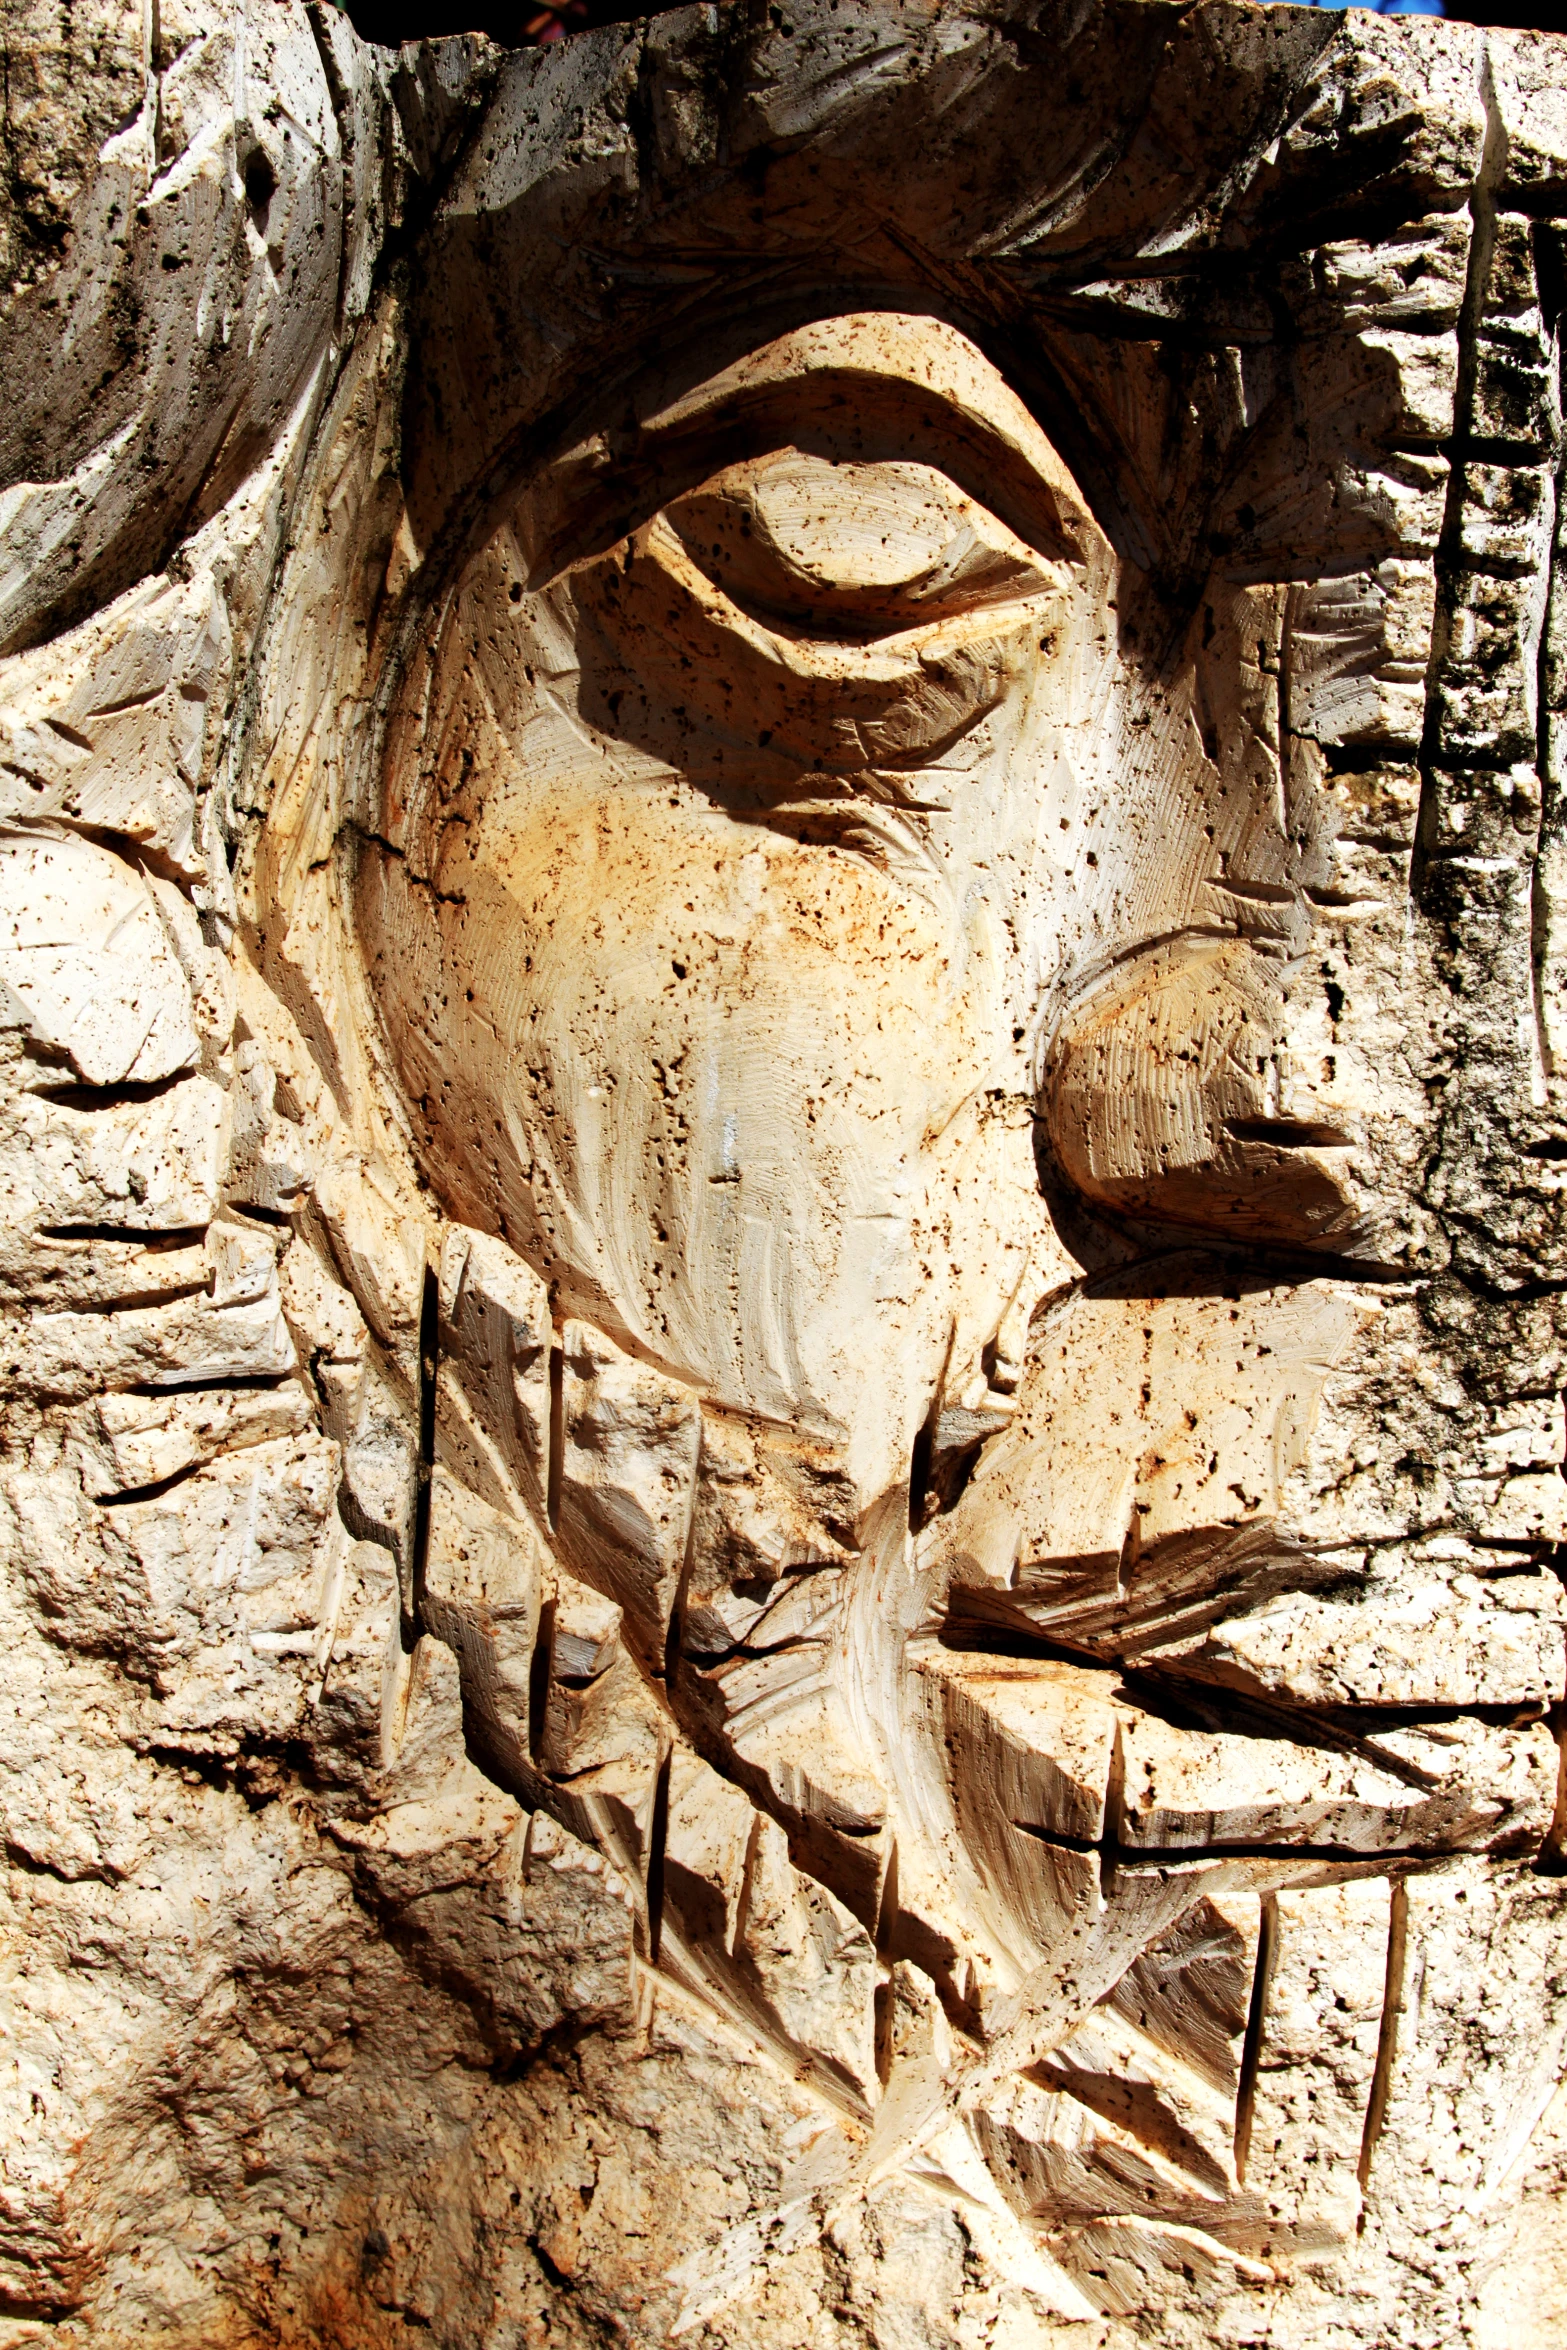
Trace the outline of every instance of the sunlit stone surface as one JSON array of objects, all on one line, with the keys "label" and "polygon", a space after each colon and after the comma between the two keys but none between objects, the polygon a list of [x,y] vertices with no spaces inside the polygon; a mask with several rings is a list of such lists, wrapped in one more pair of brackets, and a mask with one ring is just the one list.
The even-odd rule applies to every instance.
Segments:
[{"label": "sunlit stone surface", "polygon": [[305,0],[132,9],[12,11],[0,338],[0,1070],[7,2065],[0,2136],[0,2346],[704,2343],[729,2349],[1552,2347],[1567,2329],[1567,1834],[1562,1819],[1567,822],[1557,480],[1567,155],[1563,52],[1545,36],[1216,1],[687,9],[513,55],[473,38],[384,52]]}]

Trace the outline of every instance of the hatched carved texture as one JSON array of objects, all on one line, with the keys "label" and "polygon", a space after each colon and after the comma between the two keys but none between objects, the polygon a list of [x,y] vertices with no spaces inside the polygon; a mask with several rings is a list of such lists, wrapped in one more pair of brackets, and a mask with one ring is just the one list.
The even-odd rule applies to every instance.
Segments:
[{"label": "hatched carved texture", "polygon": [[474,37],[378,52],[308,0],[121,8],[11,10],[0,354],[0,1283],[4,1292],[6,2118],[0,2130],[0,2334],[6,2343],[637,2343],[975,2345],[1559,2343],[1564,2333],[1563,1641],[1567,818],[1558,484],[1567,100],[1549,37],[1214,0],[691,8],[513,55]]}]

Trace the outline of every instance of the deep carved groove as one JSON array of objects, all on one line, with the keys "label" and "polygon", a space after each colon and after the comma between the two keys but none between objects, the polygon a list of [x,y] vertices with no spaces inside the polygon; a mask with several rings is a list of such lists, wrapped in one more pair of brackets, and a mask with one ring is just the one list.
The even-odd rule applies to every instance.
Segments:
[{"label": "deep carved groove", "polygon": [[665,1883],[665,1861],[668,1827],[672,1754],[666,1751],[656,1776],[649,1830],[645,1890],[649,1963],[656,1968],[660,1962],[663,1928]]},{"label": "deep carved groove", "polygon": [[545,1751],[550,1690],[553,1673],[554,1634],[556,1603],[552,1597],[544,1600],[540,1609],[537,1631],[530,1661],[528,1692],[528,1741],[531,1758],[536,1765],[542,1761]]},{"label": "deep carved groove", "polygon": [[1384,1990],[1373,2076],[1368,2099],[1358,2166],[1358,2179],[1363,2194],[1368,2189],[1376,2150],[1384,2130],[1390,2101],[1399,2025],[1403,2009],[1407,1960],[1408,1888],[1404,1881],[1398,1879],[1391,1885]]},{"label": "deep carved groove", "polygon": [[559,1340],[551,1347],[549,1357],[548,1455],[546,1483],[547,1522],[552,1533],[559,1529],[565,1446],[564,1372],[564,1352]]},{"label": "deep carved groove", "polygon": [[435,1458],[437,1389],[440,1337],[439,1282],[435,1269],[427,1264],[423,1278],[419,1338],[419,1383],[416,1485],[408,1592],[405,1598],[405,1645],[411,1649],[423,1628],[423,1613],[431,1534],[432,1486]]},{"label": "deep carved groove", "polygon": [[1267,2008],[1278,1948],[1279,1922],[1277,1895],[1270,1893],[1261,1898],[1256,1961],[1236,2095],[1234,2142],[1234,2164],[1238,2182],[1245,2183],[1252,2136],[1258,2079],[1265,2039]]}]

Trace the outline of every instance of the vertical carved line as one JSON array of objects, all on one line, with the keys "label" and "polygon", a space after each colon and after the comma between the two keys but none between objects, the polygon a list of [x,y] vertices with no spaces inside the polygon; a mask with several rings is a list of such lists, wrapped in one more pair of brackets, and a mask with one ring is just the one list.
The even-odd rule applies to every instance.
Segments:
[{"label": "vertical carved line", "polygon": [[662,1934],[666,1850],[672,1753],[672,1748],[664,1754],[655,1785],[650,1826],[645,1888],[649,1964],[655,1967],[659,1964]]},{"label": "vertical carved line", "polygon": [[940,1407],[939,1395],[915,1436],[911,1453],[908,1493],[908,1524],[910,1532],[917,1534],[924,1526],[929,1493],[934,1446],[935,1421]]},{"label": "vertical carved line", "polygon": [[927,1416],[915,1436],[911,1450],[908,1496],[908,1526],[911,1534],[919,1534],[933,1512],[932,1477],[937,1429],[941,1414],[957,1336],[957,1324],[955,1319],[950,1327],[940,1375],[936,1383]]},{"label": "vertical carved line", "polygon": [[1236,2099],[1234,2158],[1237,2181],[1244,2184],[1249,2159],[1258,2077],[1265,2035],[1267,2004],[1278,1950],[1279,1930],[1277,1895],[1270,1893],[1262,1897],[1257,1955]]},{"label": "vertical carved line", "polygon": [[729,1954],[732,1958],[742,1944],[748,1923],[762,1828],[762,1814],[754,1809],[747,1841],[729,1946]]},{"label": "vertical carved line", "polygon": [[161,172],[166,159],[165,152],[164,97],[162,83],[165,63],[162,32],[160,0],[149,0],[146,15],[146,35],[147,65],[153,103],[153,144],[155,173]]},{"label": "vertical carved line", "polygon": [[[1567,826],[1559,769],[1561,725],[1551,703],[1562,682],[1563,593],[1567,580],[1567,452],[1556,465],[1544,471],[1554,509],[1546,554],[1546,584],[1536,665],[1537,721],[1536,762],[1541,791],[1541,817],[1531,880],[1531,984],[1540,1069],[1545,1081],[1562,1074],[1553,1063],[1544,994],[1549,935],[1543,869],[1548,849],[1559,843]],[[1558,397],[1567,387],[1561,334],[1567,320],[1562,245],[1551,224],[1535,221],[1531,230],[1531,252],[1542,319],[1556,347]]]},{"label": "vertical carved line", "polygon": [[535,1764],[541,1766],[545,1747],[549,1691],[552,1676],[556,1603],[552,1597],[544,1600],[541,1606],[529,1672],[527,1733],[530,1757]]},{"label": "vertical carved line", "polygon": [[1367,2108],[1357,2175],[1363,2194],[1368,2186],[1375,2151],[1384,2126],[1389,2105],[1399,2018],[1403,2014],[1407,1955],[1408,1887],[1400,1880],[1391,1886],[1384,1997],[1372,2083]]},{"label": "vertical carved line", "polygon": [[1135,1497],[1130,1507],[1127,1525],[1117,1563],[1117,1598],[1122,1597],[1141,1556],[1142,1515]]},{"label": "vertical carved line", "polygon": [[1441,751],[1436,732],[1436,691],[1451,642],[1462,550],[1462,528],[1479,368],[1479,336],[1496,241],[1497,188],[1506,168],[1506,132],[1496,106],[1488,53],[1483,52],[1480,92],[1486,123],[1480,164],[1468,206],[1472,224],[1464,288],[1456,330],[1457,352],[1452,435],[1443,516],[1433,561],[1436,584],[1436,607],[1426,679],[1421,754],[1421,791],[1410,879],[1411,895],[1420,900]]},{"label": "vertical carved line", "polygon": [[883,1875],[874,1934],[874,1943],[878,1956],[885,1960],[892,1956],[892,1946],[895,1938],[899,1904],[899,1857],[896,1839],[890,1837],[887,1864]]},{"label": "vertical carved line", "polygon": [[666,1697],[673,1695],[677,1688],[682,1670],[684,1627],[689,1585],[693,1569],[697,1531],[697,1515],[700,1501],[703,1429],[699,1410],[697,1442],[681,1564],[666,1630],[663,1674]]},{"label": "vertical carved line", "polygon": [[873,2050],[876,2079],[881,2090],[885,2091],[891,2078],[893,2049],[894,1985],[890,1976],[876,1984],[873,1996]]},{"label": "vertical carved line", "polygon": [[564,1349],[558,1335],[551,1349],[549,1365],[549,1411],[548,1458],[546,1470],[546,1514],[548,1527],[552,1533],[558,1531],[564,1460]]},{"label": "vertical carved line", "polygon": [[1101,1900],[1108,1902],[1114,1891],[1118,1858],[1124,1842],[1124,1795],[1125,1761],[1122,1730],[1118,1721],[1115,1727],[1111,1758],[1106,1782],[1104,1823],[1099,1852]]},{"label": "vertical carved line", "polygon": [[880,1977],[873,1993],[873,2043],[876,2077],[883,2090],[890,2079],[895,2002],[892,1963],[898,1916],[899,1854],[895,1837],[889,1837],[888,1857],[879,1895],[874,1937]]},{"label": "vertical carved line", "polygon": [[1451,649],[1462,571],[1463,512],[1469,477],[1479,365],[1479,339],[1496,242],[1497,189],[1506,166],[1506,131],[1496,105],[1488,50],[1482,38],[1479,93],[1486,121],[1481,158],[1468,206],[1471,224],[1465,283],[1456,329],[1457,357],[1448,477],[1433,564],[1435,603],[1430,651],[1424,684],[1419,799],[1409,873],[1409,901],[1418,915],[1426,915],[1431,902],[1433,849],[1443,788],[1444,763],[1438,723],[1438,690]]},{"label": "vertical carved line", "polygon": [[351,103],[340,72],[320,0],[307,0],[305,13],[321,66],[338,129],[341,159],[339,174],[343,224],[339,247],[338,284],[334,315],[338,338],[343,336],[348,316],[348,284],[352,258],[352,241],[347,229],[352,215],[353,193],[352,175],[354,131]]},{"label": "vertical carved line", "polygon": [[435,1269],[427,1264],[424,1275],[419,1338],[419,1385],[416,1487],[408,1591],[405,1604],[405,1646],[411,1648],[421,1629],[431,1533],[432,1482],[435,1453],[437,1377],[439,1364],[439,1284]]}]

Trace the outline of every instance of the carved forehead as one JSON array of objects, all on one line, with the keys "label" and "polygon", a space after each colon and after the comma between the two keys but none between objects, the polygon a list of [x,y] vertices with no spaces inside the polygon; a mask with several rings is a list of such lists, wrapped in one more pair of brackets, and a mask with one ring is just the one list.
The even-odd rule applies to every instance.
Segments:
[{"label": "carved forehead", "polygon": [[1330,476],[1349,450],[1375,450],[1401,430],[1398,369],[1358,339],[1367,318],[1301,259],[1312,246],[1422,217],[1434,260],[1414,267],[1442,300],[1441,222],[1467,199],[1484,129],[1474,93],[1454,89],[1454,44],[1342,31],[1317,13],[1212,5],[1188,15],[1153,1],[982,20],[949,7],[900,9],[895,32],[880,11],[815,0],[780,30],[686,10],[510,60],[428,233],[414,297],[405,447],[415,536],[425,548],[494,496],[616,380],[728,342],[729,359],[812,317],[877,307],[941,313],[989,353],[1054,442],[1121,550],[1158,574],[1188,575],[1217,537],[1251,577],[1277,577],[1377,560],[1391,549],[1385,514],[1279,489],[1287,475]]}]

